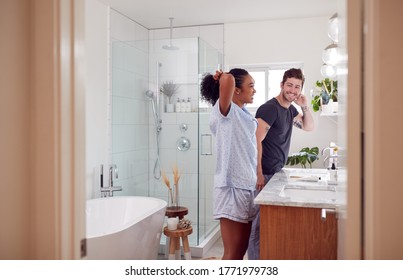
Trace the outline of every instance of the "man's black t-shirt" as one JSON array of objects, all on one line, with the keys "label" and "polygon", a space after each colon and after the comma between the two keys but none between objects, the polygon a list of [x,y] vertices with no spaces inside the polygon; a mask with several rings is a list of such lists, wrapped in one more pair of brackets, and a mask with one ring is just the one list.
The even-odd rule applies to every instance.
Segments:
[{"label": "man's black t-shirt", "polygon": [[255,118],[260,118],[269,124],[270,128],[265,138],[262,142],[262,166],[263,174],[268,175],[272,175],[281,170],[286,163],[288,156],[293,126],[293,119],[299,114],[295,106],[291,105],[288,109],[281,106],[276,98],[272,98],[258,108]]}]

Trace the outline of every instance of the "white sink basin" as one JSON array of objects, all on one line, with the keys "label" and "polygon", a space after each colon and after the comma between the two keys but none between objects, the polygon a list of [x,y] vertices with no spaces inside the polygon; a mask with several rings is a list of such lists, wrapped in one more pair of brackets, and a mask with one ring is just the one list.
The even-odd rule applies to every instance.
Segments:
[{"label": "white sink basin", "polygon": [[323,185],[295,184],[286,184],[282,189],[279,195],[281,197],[287,197],[295,201],[311,202],[330,201],[334,201],[337,199],[337,195],[336,190],[334,186]]}]

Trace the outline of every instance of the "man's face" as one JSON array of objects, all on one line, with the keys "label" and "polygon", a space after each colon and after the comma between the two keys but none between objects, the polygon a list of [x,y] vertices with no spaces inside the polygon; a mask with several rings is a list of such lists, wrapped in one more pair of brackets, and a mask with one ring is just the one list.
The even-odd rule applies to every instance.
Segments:
[{"label": "man's face", "polygon": [[300,79],[292,78],[288,78],[285,83],[281,85],[283,97],[288,101],[291,102],[295,101],[299,96],[301,94],[302,86],[302,82]]}]

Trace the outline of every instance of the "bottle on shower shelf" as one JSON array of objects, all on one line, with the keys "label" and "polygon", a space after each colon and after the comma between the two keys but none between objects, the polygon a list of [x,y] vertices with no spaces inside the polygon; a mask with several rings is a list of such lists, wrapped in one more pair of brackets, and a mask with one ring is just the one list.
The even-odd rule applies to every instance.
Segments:
[{"label": "bottle on shower shelf", "polygon": [[175,106],[175,112],[181,112],[181,103],[179,98],[178,96]]},{"label": "bottle on shower shelf", "polygon": [[191,105],[191,101],[189,96],[186,103],[186,112],[191,112],[192,110]]},{"label": "bottle on shower shelf", "polygon": [[181,110],[182,114],[184,112],[186,112],[186,103],[185,99],[182,99],[181,104]]}]

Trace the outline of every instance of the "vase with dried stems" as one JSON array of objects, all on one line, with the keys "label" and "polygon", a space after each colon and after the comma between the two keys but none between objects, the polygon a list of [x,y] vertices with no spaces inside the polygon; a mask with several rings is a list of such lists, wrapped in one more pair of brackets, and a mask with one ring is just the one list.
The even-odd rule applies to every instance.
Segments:
[{"label": "vase with dried stems", "polygon": [[177,167],[177,165],[176,164],[173,168],[174,185],[173,189],[172,186],[171,188],[170,181],[165,173],[163,169],[161,174],[165,184],[167,186],[168,190],[168,207],[172,208],[180,208],[179,197],[179,180],[181,176]]},{"label": "vase with dried stems", "polygon": [[174,206],[174,198],[173,191],[170,185],[170,182],[166,175],[164,170],[162,168],[161,173],[161,175],[164,181],[164,182],[168,189],[168,207],[170,207]]}]

